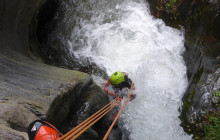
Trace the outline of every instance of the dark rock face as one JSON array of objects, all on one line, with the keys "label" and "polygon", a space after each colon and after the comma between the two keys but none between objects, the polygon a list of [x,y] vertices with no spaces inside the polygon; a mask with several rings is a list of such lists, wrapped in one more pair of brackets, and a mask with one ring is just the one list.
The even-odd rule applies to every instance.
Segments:
[{"label": "dark rock face", "polygon": [[[219,90],[219,82],[218,78],[220,62],[220,23],[220,11],[219,7],[220,5],[220,1],[196,0],[192,1],[190,0],[176,1],[172,6],[168,7],[170,5],[164,5],[170,1],[168,0],[163,1],[157,0],[148,0],[151,6],[151,10],[154,15],[158,17],[163,19],[167,25],[179,28],[179,24],[185,27],[185,43],[186,51],[184,57],[187,67],[189,83],[188,89],[185,94],[183,101],[184,102],[180,118],[185,131],[191,134],[192,133],[198,136],[196,133],[201,130],[195,122],[206,114],[219,112],[219,107],[215,105],[217,101],[216,96],[211,93]],[[201,126],[203,127],[206,125],[202,124]]]},{"label": "dark rock face", "polygon": [[190,108],[187,118],[189,123],[194,123],[198,117],[204,116],[207,112],[213,112],[220,111],[220,108],[219,108],[214,105],[217,105],[219,101],[219,96],[217,95],[216,97],[215,92],[220,90],[220,69],[217,69],[215,73],[211,74],[209,74],[205,80],[200,82],[199,83],[195,85],[193,103],[192,108]]},{"label": "dark rock face", "polygon": [[[41,44],[39,48],[42,57],[44,58],[45,62],[57,66],[61,66],[70,69],[78,70],[84,72],[95,75],[100,75],[103,77],[107,78],[107,74],[105,72],[104,68],[101,68],[96,64],[87,58],[80,56],[75,56],[73,52],[81,47],[86,45],[86,39],[79,38],[77,42],[75,42],[75,47],[71,47],[71,39],[74,34],[78,34],[72,32],[76,23],[76,20],[80,20],[80,18],[88,18],[88,21],[90,16],[88,13],[83,13],[83,8],[79,5],[80,1],[74,2],[70,0],[56,0],[57,4],[53,4],[56,10],[53,14],[48,13],[51,17],[47,19],[47,15],[41,13],[47,13],[48,9],[50,9],[50,5],[43,7],[41,8],[40,13],[37,18],[39,22],[37,32],[37,36]],[[80,12],[76,10],[78,8],[82,9]],[[89,6],[84,5],[88,8]]]},{"label": "dark rock face", "polygon": [[[40,7],[47,1],[45,0],[10,0],[12,1],[2,0],[0,2],[0,71],[0,131],[0,135],[1,139],[14,139],[19,140],[28,139],[27,137],[26,130],[29,123],[39,118],[44,119],[52,123],[56,126],[60,126],[68,114],[72,110],[77,110],[74,106],[80,107],[85,102],[89,103],[91,109],[84,112],[90,115],[90,114],[96,111],[104,105],[108,103],[108,99],[103,92],[93,81],[90,75],[80,72],[60,68],[47,65],[42,62],[42,59],[32,54],[30,50],[34,51],[34,54],[41,51],[35,48],[41,44],[38,41],[36,32],[37,28],[36,16]],[[52,9],[57,6],[53,0],[52,5]],[[87,99],[85,100],[79,100],[81,99]]]},{"label": "dark rock face", "polygon": [[8,56],[13,55],[8,52],[14,51],[27,55],[28,48],[28,44],[29,24],[31,20],[33,15],[38,9],[45,1],[45,0],[34,1],[22,0],[15,0],[9,1],[5,0],[1,0],[0,5],[0,14],[1,18],[0,23],[0,38],[1,54],[5,54]]}]

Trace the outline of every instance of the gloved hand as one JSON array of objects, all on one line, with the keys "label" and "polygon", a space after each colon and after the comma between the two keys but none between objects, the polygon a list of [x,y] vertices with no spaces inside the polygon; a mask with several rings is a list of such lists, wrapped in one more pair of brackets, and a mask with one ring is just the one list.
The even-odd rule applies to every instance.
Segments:
[{"label": "gloved hand", "polygon": [[131,94],[130,97],[130,101],[132,101],[135,97],[136,99],[136,94]]}]

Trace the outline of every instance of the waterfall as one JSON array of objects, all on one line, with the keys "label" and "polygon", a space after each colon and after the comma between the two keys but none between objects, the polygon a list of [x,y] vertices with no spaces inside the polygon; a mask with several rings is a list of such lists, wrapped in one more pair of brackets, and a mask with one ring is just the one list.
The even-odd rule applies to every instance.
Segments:
[{"label": "waterfall", "polygon": [[[67,11],[68,17],[67,22],[68,26],[75,26],[72,30],[70,39],[68,40],[69,54],[82,63],[86,61],[93,62],[106,71],[109,76],[115,71],[121,71],[126,72],[133,81],[136,88],[135,93],[137,96],[133,101],[129,102],[119,119],[120,128],[129,132],[130,140],[186,140],[191,139],[191,136],[187,135],[180,126],[180,121],[178,117],[180,114],[179,109],[182,103],[181,100],[188,84],[186,73],[186,67],[182,55],[184,51],[184,31],[182,31],[166,26],[163,21],[150,15],[149,4],[144,0],[70,0],[72,5],[74,5],[72,10]],[[97,83],[103,83],[103,77],[94,76]]]}]

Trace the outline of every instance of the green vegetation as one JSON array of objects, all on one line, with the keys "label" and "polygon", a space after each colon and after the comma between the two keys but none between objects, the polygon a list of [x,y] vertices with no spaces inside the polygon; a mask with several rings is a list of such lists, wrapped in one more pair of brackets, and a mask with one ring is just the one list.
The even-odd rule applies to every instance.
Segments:
[{"label": "green vegetation", "polygon": [[[202,117],[198,118],[191,123],[186,119],[188,118],[187,116],[189,108],[191,107],[193,103],[193,99],[196,91],[194,88],[191,93],[188,93],[188,94],[184,99],[181,114],[179,118],[181,119],[181,126],[185,129],[183,130],[189,134],[193,134],[193,139],[200,140],[198,139],[211,140],[216,140],[220,139],[220,112],[216,113],[217,112],[207,112],[207,114]],[[201,77],[204,71],[204,67],[200,67],[195,75],[194,79],[196,84],[200,82]],[[215,91],[217,92],[213,92],[213,96],[214,95],[217,97],[219,97],[215,95],[220,95],[217,93],[220,93],[219,91]],[[214,108],[219,106],[217,105],[220,101],[217,104],[213,105]]]},{"label": "green vegetation", "polygon": [[163,11],[165,11],[166,15],[167,14],[170,21],[170,23],[173,23],[169,26],[172,26],[176,28],[180,28],[179,27],[180,20],[178,23],[177,21],[179,18],[180,14],[178,8],[181,4],[184,1],[182,0],[160,0],[158,3],[157,7],[156,7],[158,11],[157,17],[159,17],[160,13]]},{"label": "green vegetation", "polygon": [[[192,21],[193,20],[194,25],[197,24],[198,18],[200,18],[207,15],[208,14],[219,14],[220,12],[219,8],[217,4],[214,4],[203,1],[196,1],[198,2],[192,1],[190,5],[192,9],[192,7],[196,7],[193,12],[191,11],[186,14],[183,15],[183,6],[182,8],[178,8],[185,2],[185,5],[187,2],[183,0],[157,0],[157,4],[156,8],[158,11],[157,17],[160,18],[160,15],[163,15],[169,24],[169,26],[176,27],[174,28],[179,28],[179,25],[184,25],[184,24]],[[164,12],[166,16],[165,16],[162,14],[160,14]],[[206,4],[201,4],[204,3]],[[185,6],[184,8],[186,8]]]},{"label": "green vegetation", "polygon": [[172,13],[176,12],[177,4],[177,0],[167,0],[165,4],[164,4],[166,12],[168,13]]},{"label": "green vegetation", "polygon": [[220,91],[216,91],[211,94],[215,95],[213,96],[220,97]]},{"label": "green vegetation", "polygon": [[219,113],[214,116],[208,116],[208,117],[207,121],[208,125],[206,125],[204,129],[205,135],[205,139],[210,140],[219,140],[220,138],[220,112],[217,112]]},{"label": "green vegetation", "polygon": [[[181,119],[181,126],[185,129],[183,130],[189,134],[193,134],[193,139],[198,140],[202,139],[207,140],[219,140],[220,138],[220,111],[210,112],[209,112],[205,115],[203,117],[199,118],[192,123],[188,122],[187,118],[187,114],[189,109],[192,105],[195,92],[195,89],[185,97],[183,103],[181,114],[179,118]],[[216,108],[216,110],[219,110],[219,106],[217,105],[220,103],[220,99],[217,104],[213,105],[214,108]],[[196,77],[196,82],[198,79],[198,82],[200,78]],[[198,70],[198,73],[201,73],[201,70]],[[219,91],[213,93],[213,95],[215,95],[214,93],[219,93]],[[200,77],[201,77],[201,74],[196,75]],[[218,97],[217,95],[216,97]]]},{"label": "green vegetation", "polygon": [[158,10],[163,10],[170,14],[176,14],[177,10],[177,7],[184,1],[182,0],[161,0],[160,3],[160,8],[157,7]]}]

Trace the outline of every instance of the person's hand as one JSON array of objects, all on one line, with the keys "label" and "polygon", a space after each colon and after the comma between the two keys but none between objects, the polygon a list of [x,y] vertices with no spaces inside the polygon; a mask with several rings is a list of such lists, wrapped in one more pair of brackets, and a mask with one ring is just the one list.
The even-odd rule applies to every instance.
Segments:
[{"label": "person's hand", "polygon": [[136,99],[136,94],[131,94],[130,97],[130,101],[132,101],[135,97]]},{"label": "person's hand", "polygon": [[104,89],[104,92],[107,93],[108,93],[108,91],[105,87]]}]

